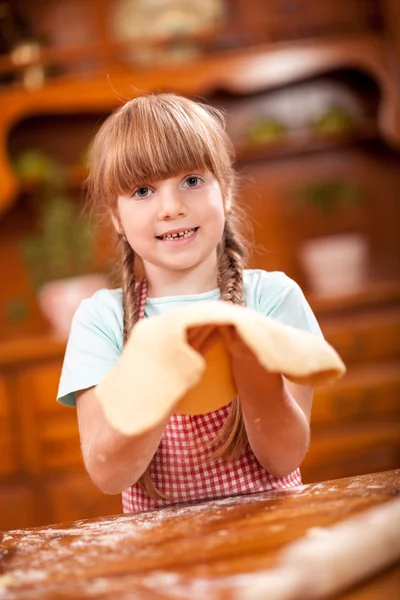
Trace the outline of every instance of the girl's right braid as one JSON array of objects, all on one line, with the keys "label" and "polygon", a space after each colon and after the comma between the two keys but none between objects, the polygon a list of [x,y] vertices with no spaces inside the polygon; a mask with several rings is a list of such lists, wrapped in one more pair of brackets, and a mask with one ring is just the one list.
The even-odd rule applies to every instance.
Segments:
[{"label": "girl's right braid", "polygon": [[[135,253],[126,239],[122,236],[120,240],[122,255],[122,284],[123,298],[124,320],[124,331],[123,335],[125,345],[133,328],[138,319],[139,313],[139,299],[136,289],[135,258]],[[138,481],[144,491],[153,499],[164,499],[168,498],[158,490],[151,479],[150,472],[150,464]]]},{"label": "girl's right braid", "polygon": [[[245,257],[245,250],[235,229],[232,221],[228,214],[224,230],[224,241],[223,251],[219,261],[219,275],[221,294],[222,299],[238,305],[243,304],[243,272]],[[232,402],[230,411],[221,430],[212,442],[212,446],[217,446],[212,455],[213,459],[224,458],[230,461],[234,461],[240,457],[246,444],[247,440],[241,406],[239,400],[236,396]],[[139,304],[136,291],[136,280],[134,267],[135,255],[127,241],[121,239],[123,254],[122,281],[124,312],[124,343],[126,343],[132,328],[138,319]],[[139,483],[146,493],[155,500],[164,500],[169,498],[158,490],[151,479],[149,466],[140,478]]]},{"label": "girl's right braid", "polygon": [[122,255],[122,284],[123,300],[124,322],[123,340],[125,345],[129,337],[131,330],[138,319],[139,305],[136,290],[135,259],[135,253],[126,239],[123,236],[120,240]]}]

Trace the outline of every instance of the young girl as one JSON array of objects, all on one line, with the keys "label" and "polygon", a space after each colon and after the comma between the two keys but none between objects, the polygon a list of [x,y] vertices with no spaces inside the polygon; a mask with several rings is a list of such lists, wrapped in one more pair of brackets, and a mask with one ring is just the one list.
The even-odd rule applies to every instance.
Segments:
[{"label": "young girl", "polygon": [[[128,102],[109,117],[97,133],[91,149],[89,183],[90,195],[97,211],[110,217],[121,246],[122,289],[102,290],[81,304],[74,317],[62,372],[58,396],[59,402],[72,406],[76,404],[83,457],[89,475],[103,492],[111,494],[122,493],[124,512],[137,512],[177,503],[289,487],[301,484],[299,467],[308,448],[312,390],[277,376],[272,378],[268,398],[236,398],[228,405],[205,415],[172,415],[154,429],[138,436],[125,436],[113,429],[105,418],[96,394],[96,385],[114,368],[137,320],[161,314],[188,303],[219,299],[247,307],[286,324],[321,335],[317,322],[298,285],[282,273],[245,269],[245,246],[238,232],[234,199],[235,185],[231,146],[225,131],[222,115],[216,110],[173,94],[143,95]],[[138,277],[138,266],[144,276]]]}]

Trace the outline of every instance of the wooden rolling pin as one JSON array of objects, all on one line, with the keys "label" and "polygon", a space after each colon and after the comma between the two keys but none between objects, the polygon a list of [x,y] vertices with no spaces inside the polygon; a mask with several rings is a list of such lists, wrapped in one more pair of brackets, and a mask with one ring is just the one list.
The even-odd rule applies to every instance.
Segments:
[{"label": "wooden rolling pin", "polygon": [[253,581],[249,576],[248,585],[237,591],[234,596],[235,600],[264,600],[268,598],[275,600],[325,599],[372,575],[400,559],[400,499],[396,499],[367,510],[327,528],[311,528],[306,536],[288,546],[279,556],[277,568],[264,573],[256,573]]}]

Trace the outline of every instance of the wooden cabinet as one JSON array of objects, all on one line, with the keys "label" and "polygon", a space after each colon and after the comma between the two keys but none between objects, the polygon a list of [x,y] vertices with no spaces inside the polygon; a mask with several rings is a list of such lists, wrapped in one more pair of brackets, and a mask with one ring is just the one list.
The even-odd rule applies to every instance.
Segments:
[{"label": "wooden cabinet", "polygon": [[[312,417],[312,443],[302,468],[304,482],[319,481],[400,467],[400,285],[393,283],[368,287],[360,294],[338,300],[310,298],[327,340],[339,351],[348,368],[346,376],[335,385],[315,390]],[[120,496],[107,496],[98,491],[84,470],[80,451],[75,409],[62,406],[55,402],[64,346],[48,337],[11,344],[0,343],[0,506],[0,529],[16,528],[121,513]]]},{"label": "wooden cabinet", "polygon": [[100,493],[99,491],[92,483],[85,472],[76,470],[48,478],[44,487],[44,492],[47,504],[53,523],[76,520],[89,517],[87,515],[99,517],[111,514],[122,513],[121,495],[111,496]]},{"label": "wooden cabinet", "polygon": [[[202,97],[228,110],[228,126],[243,123],[243,116],[264,102],[261,113],[254,109],[254,121],[279,105],[290,121],[285,139],[246,147],[246,131],[237,132],[238,168],[241,177],[239,199],[254,225],[256,242],[267,250],[264,254],[255,253],[253,265],[270,270],[281,269],[304,286],[296,251],[303,238],[322,233],[339,233],[341,228],[358,228],[370,238],[377,270],[386,267],[400,249],[400,244],[396,229],[396,218],[400,218],[397,190],[400,184],[399,155],[389,144],[398,145],[400,137],[399,90],[395,83],[385,43],[380,37],[368,36],[342,40],[303,41],[283,46],[277,44],[240,53],[236,52],[204,57],[194,65],[174,66],[158,70],[144,70],[135,76],[135,88],[150,91],[172,89],[189,96]],[[5,307],[0,312],[0,336],[34,335],[46,331],[47,326],[40,312],[27,267],[21,256],[19,243],[32,233],[34,218],[28,199],[29,187],[15,175],[11,164],[21,152],[32,147],[41,149],[65,166],[73,198],[79,203],[82,199],[80,187],[85,171],[78,165],[101,118],[120,103],[119,97],[132,96],[132,71],[120,71],[112,81],[120,96],[115,94],[104,76],[53,81],[29,94],[12,88],[1,95],[3,104],[0,115],[0,170],[2,181],[0,192],[0,262],[10,269],[9,285],[0,288],[0,301]],[[308,185],[318,177],[326,181],[342,179],[367,189],[370,194],[368,206],[359,219],[348,211],[329,221],[327,231],[322,219],[304,212],[300,218],[291,211],[299,185]],[[351,103],[367,98],[368,111],[352,131],[315,135],[313,124],[314,113],[308,112],[306,122],[298,124],[295,116],[307,111],[309,94],[317,106],[316,115],[328,109],[333,101],[349,91]],[[98,244],[101,266],[109,262],[110,236],[104,235]],[[324,96],[326,89],[333,89],[333,96]]]},{"label": "wooden cabinet", "polygon": [[347,375],[333,387],[322,388],[315,390],[312,417],[312,443],[302,468],[304,481],[308,482],[400,467],[400,284],[394,283],[390,285],[374,286],[353,298],[312,302],[326,338],[339,352],[347,366]]},{"label": "wooden cabinet", "polygon": [[0,454],[1,458],[0,465],[0,476],[5,476],[15,471],[17,463],[16,440],[14,425],[11,412],[12,406],[6,379],[0,376]]},{"label": "wooden cabinet", "polygon": [[[44,47],[36,61],[47,70],[44,86],[26,91],[21,83],[25,65],[15,66],[11,55],[0,57],[0,76],[12,72],[14,83],[0,89],[0,264],[7,269],[7,286],[0,287],[0,528],[21,527],[120,512],[120,498],[101,495],[85,474],[80,453],[75,411],[58,405],[55,400],[64,346],[50,338],[17,244],[32,231],[32,215],[26,199],[32,189],[17,177],[11,164],[20,151],[34,147],[46,151],[66,167],[69,186],[78,202],[84,171],[80,162],[98,122],[125,97],[131,97],[135,90],[173,90],[191,97],[202,98],[227,110],[229,127],[239,125],[247,108],[266,100],[269,108],[284,107],[290,121],[287,138],[249,147],[245,134],[234,140],[242,182],[240,202],[254,224],[256,244],[267,251],[254,253],[252,266],[271,270],[283,270],[305,288],[307,283],[298,263],[297,248],[306,237],[357,228],[371,240],[372,277],[393,277],[399,273],[399,200],[400,89],[398,68],[394,57],[399,48],[399,12],[396,1],[350,0],[333,3],[329,0],[251,1],[238,0],[227,33],[237,41],[234,51],[212,52],[213,35],[208,35],[208,50],[193,62],[163,64],[161,68],[139,68],[121,56],[132,49],[129,42],[118,43],[107,38],[107,2],[91,2],[81,16],[80,2],[73,3],[84,23],[99,24],[105,39],[89,37],[80,47]],[[334,387],[316,391],[312,419],[312,445],[303,466],[304,481],[320,480],[399,466],[400,383],[399,379],[400,295],[397,284],[370,285],[356,296],[327,300],[310,298],[328,340],[335,346],[348,366],[348,375]],[[313,180],[316,176],[329,180],[343,178],[368,188],[370,203],[359,219],[344,212],[324,225],[315,214],[292,215],[291,211],[296,185]],[[309,104],[325,110],[350,90],[352,104],[361,98],[361,117],[352,130],[314,135],[314,115],[307,111]],[[66,4],[41,1],[35,4],[36,23],[51,23],[50,31],[65,30],[64,20],[49,18],[47,7]],[[333,97],[316,98],[317,87],[323,91],[334,87]],[[105,257],[109,243],[106,235],[99,244]],[[90,21],[88,10],[99,10],[97,21]],[[296,118],[307,113],[308,123],[297,123]],[[302,105],[292,102],[302,96]],[[93,59],[97,68],[87,66]]]},{"label": "wooden cabinet", "polygon": [[13,529],[19,529],[33,526],[41,522],[48,523],[49,521],[38,518],[40,508],[39,503],[39,499],[33,488],[24,482],[18,483],[13,483],[6,481],[1,481],[0,488],[0,530]]},{"label": "wooden cabinet", "polygon": [[381,26],[381,17],[378,1],[352,0],[346,2],[327,0],[255,0],[254,4],[256,8],[248,11],[243,17],[248,19],[250,27],[259,33],[261,39],[279,40],[296,39],[303,37],[313,37],[339,33],[351,33],[363,31],[370,29],[375,30]]},{"label": "wooden cabinet", "polygon": [[97,489],[85,472],[81,455],[75,409],[62,406],[56,402],[56,397],[65,345],[43,337],[11,343],[0,343],[0,529],[9,529],[112,514],[122,512],[120,496],[106,496]]},{"label": "wooden cabinet", "polygon": [[61,369],[61,361],[59,358],[25,368],[23,374],[17,383],[17,396],[20,402],[21,425],[25,431],[23,448],[24,452],[23,459],[27,469],[32,473],[38,474],[48,472],[62,472],[73,469],[80,468],[82,462],[78,440],[78,436],[76,420],[76,411],[66,409],[55,401]]}]

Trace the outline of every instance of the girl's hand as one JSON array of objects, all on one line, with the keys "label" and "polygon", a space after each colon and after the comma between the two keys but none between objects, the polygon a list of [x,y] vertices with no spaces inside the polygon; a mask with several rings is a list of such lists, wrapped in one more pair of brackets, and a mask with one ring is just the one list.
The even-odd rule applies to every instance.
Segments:
[{"label": "girl's hand", "polygon": [[234,327],[230,326],[222,326],[220,331],[231,359],[231,365],[233,377],[241,403],[244,404],[256,405],[259,401],[265,401],[270,395],[278,396],[284,394],[284,388],[282,376],[278,373],[274,373],[265,369],[259,362],[253,353],[242,340]]},{"label": "girl's hand", "polygon": [[262,366],[253,353],[240,338],[234,327],[225,327],[220,329],[231,357],[232,371],[242,409],[247,436],[251,447],[260,464],[271,474],[277,477],[284,477],[300,466],[308,447],[310,437],[309,428],[309,421],[312,399],[312,389],[308,386],[291,383],[279,373],[270,371]]}]

